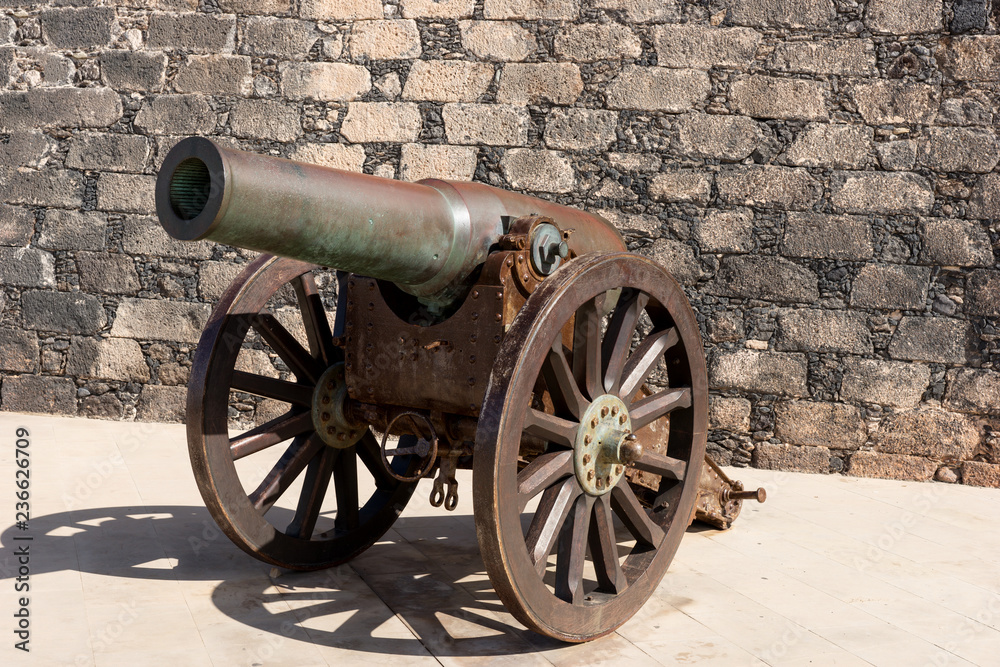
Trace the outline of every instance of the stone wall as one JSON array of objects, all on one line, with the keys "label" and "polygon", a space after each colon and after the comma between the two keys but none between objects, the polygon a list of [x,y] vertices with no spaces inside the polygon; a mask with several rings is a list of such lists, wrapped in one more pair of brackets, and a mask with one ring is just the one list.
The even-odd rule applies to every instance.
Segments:
[{"label": "stone wall", "polygon": [[181,419],[192,351],[212,304],[251,254],[212,244],[182,245],[166,238],[151,216],[156,167],[177,139],[199,133],[247,149],[402,179],[474,179],[602,212],[622,229],[632,249],[663,261],[685,286],[703,324],[712,388],[710,450],[724,464],[1000,485],[1000,377],[996,327],[1000,313],[1000,272],[996,265],[1000,203],[996,104],[1000,80],[1000,8],[985,0],[551,0],[56,0],[43,6],[0,0],[0,305],[0,409],[125,419]]}]

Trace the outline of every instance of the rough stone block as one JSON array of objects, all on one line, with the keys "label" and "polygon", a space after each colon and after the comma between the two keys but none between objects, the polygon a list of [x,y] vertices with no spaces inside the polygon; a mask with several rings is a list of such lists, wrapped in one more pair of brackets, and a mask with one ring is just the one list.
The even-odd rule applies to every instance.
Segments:
[{"label": "rough stone block", "polygon": [[977,315],[989,317],[995,317],[1000,316],[1000,271],[981,269],[970,272],[966,280],[965,301],[965,312],[970,315]]},{"label": "rough stone block", "polygon": [[762,442],[756,444],[752,456],[752,465],[756,468],[767,470],[776,470],[811,473],[828,473],[830,469],[830,451],[827,447],[817,446],[800,446]]},{"label": "rough stone block", "polygon": [[930,381],[930,369],[925,365],[891,361],[886,361],[851,357],[844,360],[844,375],[840,395],[841,401],[857,403],[871,403],[900,408],[911,408],[918,404]]},{"label": "rough stone block", "polygon": [[575,62],[588,62],[638,58],[642,52],[641,42],[634,32],[626,26],[615,22],[607,23],[586,23],[566,26],[555,35],[554,50],[557,58]]},{"label": "rough stone block", "polygon": [[493,21],[460,21],[459,25],[461,33],[463,47],[482,60],[515,62],[524,60],[536,51],[537,43],[533,34],[515,22]]},{"label": "rough stone block", "polygon": [[774,346],[776,350],[870,355],[874,352],[870,333],[865,316],[858,313],[818,309],[798,309],[782,311],[778,316],[778,331]]},{"label": "rough stone block", "polygon": [[782,302],[797,302],[814,303],[819,297],[817,276],[810,270],[781,257],[761,255],[733,255],[722,258],[715,280],[706,287],[708,293],[740,298],[761,299]]},{"label": "rough stone block", "polygon": [[70,140],[70,146],[66,159],[66,166],[83,170],[119,171],[126,172],[142,172],[150,151],[149,141],[146,137],[126,134],[79,133]]},{"label": "rough stone block", "polygon": [[189,56],[179,68],[173,82],[175,90],[180,93],[204,93],[212,95],[235,95],[244,96],[249,95],[252,89],[252,74],[251,59],[247,56],[208,55],[206,56]]},{"label": "rough stone block", "polygon": [[23,92],[0,92],[0,131],[6,132],[47,127],[94,128],[110,126],[121,118],[123,110],[118,94],[109,88],[85,88],[68,87],[64,88],[37,88]]},{"label": "rough stone block", "polygon": [[134,125],[138,131],[148,135],[191,135],[212,133],[217,123],[217,117],[204,95],[191,94],[193,95],[163,95],[150,99],[146,99],[135,118]]},{"label": "rough stone block", "polygon": [[113,338],[99,339],[73,336],[69,350],[66,368],[67,374],[79,377],[132,382],[147,382],[150,378],[150,372],[138,343],[134,340]]},{"label": "rough stone block", "polygon": [[71,379],[66,378],[30,375],[20,375],[4,378],[0,395],[0,402],[3,410],[17,412],[53,414],[60,415],[76,415],[76,387]]},{"label": "rough stone block", "polygon": [[486,92],[494,75],[494,68],[493,64],[454,60],[436,60],[432,61],[418,60],[413,63],[403,90],[403,98],[409,100],[445,102],[474,102]]},{"label": "rough stone block", "polygon": [[403,16],[407,18],[465,18],[472,15],[475,7],[475,0],[402,0],[402,8]]},{"label": "rough stone block", "polygon": [[84,186],[83,178],[78,172],[50,169],[39,171],[23,168],[5,174],[0,170],[0,192],[4,192],[4,200],[9,203],[39,206],[51,206],[67,208],[77,208],[81,206]]},{"label": "rough stone block", "polygon": [[7,143],[0,143],[0,164],[8,168],[26,166],[37,168],[42,166],[42,158],[50,153],[52,147],[49,137],[40,131],[27,131],[21,130],[8,135]]},{"label": "rough stone block", "polygon": [[820,41],[799,41],[778,43],[768,61],[770,68],[781,71],[811,74],[827,74],[847,76],[872,76],[876,71],[875,66],[876,62],[874,46],[871,40],[863,39],[835,39]]},{"label": "rough stone block", "polygon": [[410,103],[369,103],[353,102],[349,107],[340,132],[347,140],[355,143],[380,142],[412,143],[418,138],[422,123],[420,112],[416,104]]},{"label": "rough stone block", "polygon": [[856,407],[840,403],[805,401],[783,401],[775,404],[775,437],[791,444],[814,447],[821,447],[840,450],[856,450],[867,441],[867,428],[860,409]]},{"label": "rough stone block", "polygon": [[722,28],[690,23],[658,26],[653,29],[653,42],[657,53],[659,65],[669,67],[687,67],[706,70],[713,67],[746,68],[754,58],[761,39],[760,32],[747,28]]},{"label": "rough stone block", "polygon": [[693,285],[702,277],[701,265],[695,257],[691,246],[679,241],[661,238],[656,240],[649,246],[641,250],[640,253],[648,256],[670,272],[675,279],[683,285]]},{"label": "rough stone block", "polygon": [[710,396],[709,429],[721,429],[736,432],[748,432],[750,427],[750,414],[751,406],[750,401],[744,398],[732,397]]},{"label": "rough stone block", "polygon": [[859,261],[873,258],[872,232],[871,225],[866,217],[843,215],[828,215],[809,212],[789,212],[782,244],[782,254],[793,257],[840,259]]},{"label": "rough stone block", "polygon": [[930,274],[930,268],[914,266],[867,264],[860,271],[853,285],[851,295],[851,305],[856,307],[884,309],[923,310],[926,298]]},{"label": "rough stone block", "polygon": [[606,103],[608,108],[617,109],[632,109],[680,113],[689,111],[704,102],[711,91],[711,83],[706,72],[692,69],[675,69],[629,65],[606,88]]},{"label": "rough stone block", "polygon": [[769,165],[753,165],[721,170],[716,177],[716,184],[720,199],[727,204],[793,210],[807,210],[822,196],[823,186],[807,170]]},{"label": "rough stone block", "polygon": [[153,213],[155,209],[155,176],[131,174],[105,173],[98,179],[97,190],[97,207],[102,210],[132,213]]},{"label": "rough stone block", "polygon": [[103,250],[105,246],[106,215],[92,212],[68,211],[53,209],[46,212],[45,220],[42,224],[41,233],[37,243],[38,247],[51,250]]},{"label": "rough stone block", "polygon": [[830,0],[820,0],[813,2],[803,2],[799,0],[720,0],[719,7],[727,10],[726,21],[733,24],[757,27],[818,28],[827,27],[835,16],[834,3]]},{"label": "rough stone block", "polygon": [[580,11],[580,0],[484,0],[484,16],[488,19],[549,19],[553,20],[578,18]]},{"label": "rough stone block", "polygon": [[831,203],[838,212],[891,215],[896,214],[925,215],[930,212],[934,202],[934,193],[931,184],[923,177],[914,173],[842,172],[835,173],[831,180]]},{"label": "rough stone block", "polygon": [[933,477],[939,464],[924,457],[898,455],[867,451],[858,451],[851,455],[845,472],[849,475],[860,477],[905,480],[930,481]]},{"label": "rough stone block", "polygon": [[745,338],[745,328],[741,314],[722,311],[716,311],[709,319],[707,325],[707,332],[709,340],[713,342],[730,342],[739,341]]},{"label": "rough stone block", "polygon": [[549,148],[572,150],[605,149],[616,139],[618,114],[611,111],[584,109],[557,109],[551,110],[546,121],[545,142]]},{"label": "rough stone block", "polygon": [[597,8],[609,9],[622,11],[630,23],[677,21],[681,16],[681,11],[678,0],[591,0],[591,4]]},{"label": "rough stone block", "polygon": [[207,301],[213,302],[218,300],[230,284],[246,267],[242,265],[229,262],[211,261],[206,261],[199,264],[198,291],[199,297]]},{"label": "rough stone block", "polygon": [[57,49],[88,49],[106,46],[112,38],[112,27],[115,21],[115,10],[111,7],[85,7],[83,8],[63,8],[44,11],[39,14],[43,36],[49,45]]},{"label": "rough stone block", "polygon": [[[218,5],[223,12],[234,14],[248,15],[269,14],[286,14],[291,13],[293,6],[292,0],[218,0]],[[194,5],[191,9],[195,9],[198,3],[193,0],[178,0],[182,2],[188,2]],[[340,2],[341,5],[350,5],[352,2]],[[308,4],[303,1],[303,5]]]},{"label": "rough stone block", "polygon": [[873,162],[874,142],[874,129],[863,125],[835,124],[810,124],[806,129],[799,133],[782,157],[782,161],[787,164],[797,166],[843,169],[862,169]]},{"label": "rough stone block", "polygon": [[963,364],[967,362],[967,349],[972,342],[972,326],[966,321],[940,317],[903,317],[897,327],[888,347],[889,355],[894,359],[951,364]]},{"label": "rough stone block", "polygon": [[829,117],[825,103],[829,86],[823,82],[753,75],[733,81],[730,87],[730,103],[737,112],[757,118],[770,118],[790,120],[825,120]]},{"label": "rough stone block", "polygon": [[445,105],[442,112],[448,142],[452,144],[480,144],[500,146],[519,146],[527,143],[531,119],[525,107],[518,105],[470,104],[456,103]]},{"label": "rough stone block", "polygon": [[464,181],[472,180],[475,171],[477,158],[475,148],[460,146],[413,144],[404,144],[401,149],[400,176],[403,180],[414,181],[430,178]]},{"label": "rough stone block", "polygon": [[1000,61],[1000,35],[974,35],[976,36],[944,37],[941,41],[941,47],[936,54],[938,66],[955,81],[994,81],[996,68]]},{"label": "rough stone block", "polygon": [[325,101],[348,101],[356,99],[371,90],[371,76],[367,69],[358,65],[343,63],[309,62],[300,63],[289,62],[280,64],[279,69],[282,81],[282,90],[287,97],[298,99],[310,98]]},{"label": "rough stone block", "polygon": [[583,89],[583,83],[578,66],[570,63],[508,63],[503,66],[497,94],[497,101],[501,103],[523,105],[547,102],[558,105],[569,105],[576,101]]},{"label": "rough stone block", "polygon": [[124,251],[131,254],[205,260],[211,257],[212,251],[210,243],[206,241],[190,242],[176,240],[169,236],[154,217],[136,217],[127,218],[123,225],[122,244]]},{"label": "rough stone block", "polygon": [[870,0],[866,6],[865,25],[875,33],[888,33],[894,35],[904,35],[920,33],[937,32],[942,30],[942,15],[943,5],[942,0],[907,0],[903,3],[899,0]]},{"label": "rough stone block", "polygon": [[986,173],[992,171],[1000,160],[1000,144],[992,131],[981,128],[930,128],[926,140],[919,143],[918,160],[920,164],[936,171],[945,172],[965,172]]},{"label": "rough stone block", "polygon": [[167,60],[166,54],[153,52],[122,50],[109,50],[101,53],[99,57],[102,81],[106,85],[117,90],[146,92],[162,90]]},{"label": "rough stone block", "polygon": [[718,351],[709,366],[709,382],[713,389],[737,389],[753,393],[800,396],[808,396],[807,377],[807,363],[805,355],[798,354],[745,350]]},{"label": "rough stone block", "polygon": [[75,334],[93,334],[105,326],[107,319],[103,306],[96,297],[78,292],[28,291],[22,294],[21,302],[24,324],[27,329]]},{"label": "rough stone block", "polygon": [[909,140],[901,140],[875,144],[880,165],[884,170],[895,171],[909,171],[913,169],[916,163],[916,142]]},{"label": "rough stone block", "polygon": [[929,124],[933,122],[937,114],[940,103],[941,91],[939,87],[926,84],[895,80],[880,80],[858,84],[853,88],[852,95],[859,112],[867,124],[874,125],[901,124]]},{"label": "rough stone block", "polygon": [[146,44],[151,49],[177,49],[189,52],[218,53],[232,53],[235,44],[236,22],[235,16],[193,12],[177,14],[153,12],[149,17],[149,27],[146,34]]},{"label": "rough stone block", "polygon": [[951,410],[981,414],[1000,415],[1000,373],[991,370],[968,368],[955,368],[948,371],[946,375],[947,386],[944,398],[944,406]]},{"label": "rough stone block", "polygon": [[156,385],[144,385],[136,405],[136,420],[151,422],[184,422],[186,415],[187,388]]},{"label": "rough stone block", "polygon": [[363,146],[334,143],[326,143],[324,144],[301,144],[296,147],[291,157],[295,160],[326,166],[347,171],[362,172],[366,155]]},{"label": "rough stone block", "polygon": [[744,209],[731,211],[707,210],[702,217],[693,226],[693,234],[703,252],[718,253],[747,253],[752,251],[755,246],[753,233],[753,213]]},{"label": "rough stone block", "polygon": [[970,91],[969,97],[954,97],[942,101],[939,110],[937,124],[942,125],[965,126],[992,126],[994,117],[991,102],[977,91]]},{"label": "rough stone block", "polygon": [[164,340],[191,343],[198,343],[211,310],[209,304],[144,299],[124,298],[118,307],[111,333],[113,337],[130,338],[142,341],[151,340]]},{"label": "rough stone block", "polygon": [[933,265],[952,266],[992,266],[994,262],[991,240],[986,229],[977,222],[962,220],[929,218],[924,220],[921,226],[921,235],[923,243],[920,258],[922,263]]},{"label": "rough stone block", "polygon": [[983,30],[987,25],[989,6],[988,0],[955,0],[953,7],[953,15],[949,26],[951,34],[958,34],[974,30]]},{"label": "rough stone block", "polygon": [[966,416],[939,410],[925,410],[927,409],[893,414],[887,417],[873,435],[873,440],[878,451],[893,454],[902,454],[932,458],[936,461],[956,462],[971,458],[979,445],[981,437],[981,429],[974,419]]},{"label": "rough stone block", "polygon": [[93,395],[85,397],[79,404],[78,412],[78,416],[93,419],[102,419],[114,421],[119,421],[123,419],[124,411],[124,406],[120,400],[112,393],[108,393],[101,395]]},{"label": "rough stone block", "polygon": [[237,101],[230,113],[229,121],[234,136],[258,139],[265,138],[287,143],[295,140],[301,132],[298,109],[281,101],[271,100],[250,99]]},{"label": "rough stone block", "polygon": [[743,116],[690,113],[678,117],[675,126],[676,133],[673,140],[673,147],[681,154],[692,157],[715,159],[731,162],[743,161],[767,138],[768,131],[754,120]]},{"label": "rough stone block", "polygon": [[651,181],[649,187],[649,196],[657,201],[678,202],[687,202],[699,204],[706,204],[711,194],[712,178],[711,173],[686,169],[682,169],[655,175]]},{"label": "rough stone block", "polygon": [[961,470],[963,483],[972,486],[996,488],[1000,488],[1000,465],[983,462],[971,461],[967,461],[962,464]]},{"label": "rough stone block", "polygon": [[34,233],[35,215],[31,210],[0,203],[0,245],[15,246],[28,246]]},{"label": "rough stone block", "polygon": [[981,177],[973,189],[969,201],[968,213],[969,217],[983,219],[1000,218],[1000,174],[987,174]]},{"label": "rough stone block", "polygon": [[366,58],[373,60],[395,60],[419,58],[422,52],[420,34],[415,21],[411,20],[384,20],[380,21],[360,21],[353,24],[349,44],[352,59]]},{"label": "rough stone block", "polygon": [[130,256],[119,253],[98,253],[81,251],[76,254],[76,262],[79,273],[80,288],[90,293],[134,294],[140,289],[140,285],[134,263]]},{"label": "rough stone block", "polygon": [[55,259],[50,253],[32,248],[18,247],[0,247],[0,285],[6,285],[24,287],[55,287]]},{"label": "rough stone block", "polygon": [[0,328],[0,370],[5,371],[35,373],[38,367],[39,349],[37,334],[19,329]]},{"label": "rough stone block", "polygon": [[286,59],[301,60],[308,54],[312,46],[320,36],[313,24],[309,22],[272,17],[250,16],[242,26],[242,38],[240,42],[240,53],[261,56],[276,56]]},{"label": "rough stone block", "polygon": [[555,151],[514,148],[506,151],[499,163],[505,178],[512,189],[540,192],[563,193],[572,191],[575,184],[575,174],[570,161],[562,154]]}]

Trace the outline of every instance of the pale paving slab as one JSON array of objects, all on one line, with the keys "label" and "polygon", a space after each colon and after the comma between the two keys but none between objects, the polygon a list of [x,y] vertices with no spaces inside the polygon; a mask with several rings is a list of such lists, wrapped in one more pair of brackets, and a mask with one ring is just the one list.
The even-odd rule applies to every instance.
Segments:
[{"label": "pale paving slab", "polygon": [[[349,565],[322,572],[295,574],[276,572],[239,551],[213,525],[190,473],[183,426],[98,421],[0,413],[0,441],[11,442],[15,427],[28,426],[32,443],[32,651],[27,661],[7,643],[0,647],[0,663],[22,665],[339,665],[560,665],[806,665],[993,664],[1000,650],[1000,495],[991,489],[750,470],[730,471],[747,485],[768,488],[768,504],[748,506],[732,531],[689,530],[667,577],[637,615],[609,637],[586,645],[568,646],[538,636],[521,627],[502,607],[483,569],[472,519],[471,476],[460,470],[460,503],[453,514],[428,505],[429,481],[423,481],[402,516],[381,541]],[[10,528],[4,525],[0,591],[10,591]],[[0,480],[13,480],[12,448],[0,449]]]}]

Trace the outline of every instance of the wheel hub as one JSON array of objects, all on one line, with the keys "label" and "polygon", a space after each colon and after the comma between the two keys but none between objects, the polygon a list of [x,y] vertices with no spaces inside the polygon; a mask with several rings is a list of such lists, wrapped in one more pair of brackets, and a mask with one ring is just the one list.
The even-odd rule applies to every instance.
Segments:
[{"label": "wheel hub", "polygon": [[314,391],[312,403],[312,420],[317,433],[326,445],[342,450],[353,445],[366,433],[366,427],[351,423],[346,419],[343,408],[347,395],[347,387],[344,374],[344,363],[340,362],[332,365],[322,374]]},{"label": "wheel hub", "polygon": [[611,490],[621,478],[630,459],[627,453],[632,444],[631,423],[627,407],[621,399],[611,394],[605,394],[594,400],[583,415],[577,434],[575,446],[575,473],[580,484],[586,493],[593,496],[600,496]]}]

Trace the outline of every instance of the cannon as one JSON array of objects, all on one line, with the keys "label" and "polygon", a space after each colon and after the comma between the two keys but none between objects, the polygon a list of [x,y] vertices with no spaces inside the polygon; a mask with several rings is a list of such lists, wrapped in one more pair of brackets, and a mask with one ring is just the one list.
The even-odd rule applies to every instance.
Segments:
[{"label": "cannon", "polygon": [[629,253],[617,229],[598,215],[477,183],[430,180],[407,183],[224,148],[203,137],[180,141],[165,158],[156,183],[157,216],[168,234],[182,240],[206,239],[261,252],[225,291],[206,325],[192,366],[187,405],[188,446],[197,483],[212,516],[237,547],[270,564],[298,571],[345,563],[382,537],[403,510],[421,477],[434,476],[429,503],[454,510],[458,499],[457,470],[471,468],[475,525],[485,567],[500,599],[522,624],[547,636],[577,643],[608,634],[631,617],[659,584],[693,516],[727,528],[745,498],[759,498],[705,462],[709,392],[697,320],[682,290],[667,270],[649,258]]}]

